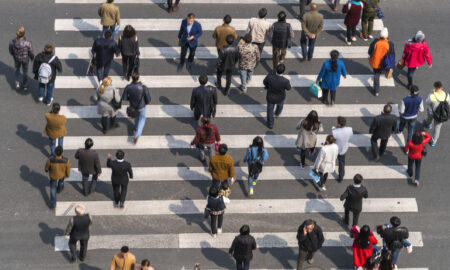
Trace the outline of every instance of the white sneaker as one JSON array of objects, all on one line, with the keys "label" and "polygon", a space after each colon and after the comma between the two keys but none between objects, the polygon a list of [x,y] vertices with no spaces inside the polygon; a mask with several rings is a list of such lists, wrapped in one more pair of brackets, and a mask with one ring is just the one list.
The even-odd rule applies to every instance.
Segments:
[{"label": "white sneaker", "polygon": [[249,195],[253,195],[254,193],[253,188],[250,188],[249,191]]},{"label": "white sneaker", "polygon": [[51,105],[53,101],[53,96],[50,101],[51,102],[45,105],[50,106],[51,106]]},{"label": "white sneaker", "polygon": [[415,186],[419,186],[419,180],[415,180],[414,183],[417,185]]},{"label": "white sneaker", "polygon": [[352,41],[356,41],[356,37],[352,37]]},{"label": "white sneaker", "polygon": [[320,188],[324,191],[326,191],[327,190],[325,186],[323,186]]},{"label": "white sneaker", "polygon": [[218,228],[217,231],[218,234],[221,234],[222,232],[222,228]]},{"label": "white sneaker", "polygon": [[216,234],[212,234],[212,237],[215,238],[218,236]]},{"label": "white sneaker", "polygon": [[396,264],[393,265],[393,270],[398,270],[398,268]]},{"label": "white sneaker", "polygon": [[412,245],[411,245],[407,247],[406,248],[408,254],[412,253],[413,249]]},{"label": "white sneaker", "polygon": [[39,97],[38,100],[40,102],[44,101],[43,100],[43,97]]},{"label": "white sneaker", "polygon": [[351,46],[349,45],[353,44],[349,41],[346,41],[347,45]]},{"label": "white sneaker", "polygon": [[373,39],[374,37],[374,36],[369,34],[369,36],[368,34],[369,39]]}]

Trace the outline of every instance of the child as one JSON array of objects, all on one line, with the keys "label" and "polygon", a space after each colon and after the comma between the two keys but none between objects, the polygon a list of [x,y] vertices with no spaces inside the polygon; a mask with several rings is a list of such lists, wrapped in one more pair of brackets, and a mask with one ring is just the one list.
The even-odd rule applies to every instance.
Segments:
[{"label": "child", "polygon": [[224,197],[229,198],[229,197],[231,193],[231,189],[229,184],[228,181],[223,181],[221,184],[219,192],[219,196],[223,196]]}]

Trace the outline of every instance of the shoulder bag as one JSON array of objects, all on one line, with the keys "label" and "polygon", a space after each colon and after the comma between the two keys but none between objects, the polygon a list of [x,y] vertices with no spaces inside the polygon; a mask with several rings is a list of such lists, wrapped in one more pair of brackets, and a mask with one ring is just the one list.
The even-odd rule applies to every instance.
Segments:
[{"label": "shoulder bag", "polygon": [[121,100],[118,102],[116,102],[115,97],[115,89],[113,89],[113,97],[110,103],[114,110],[119,110],[121,108],[122,104],[122,100]]},{"label": "shoulder bag", "polygon": [[251,146],[250,149],[249,147],[251,153],[252,161],[249,167],[249,173],[252,177],[253,176],[262,172],[263,166],[263,165],[260,159],[260,156],[257,156],[254,160],[253,157],[253,151]]},{"label": "shoulder bag", "polygon": [[[138,108],[135,108],[131,105],[129,105],[126,110],[128,117],[132,118],[136,118],[139,115]],[[143,99],[145,95],[145,89],[141,86],[143,93],[142,91],[142,95],[138,103],[138,107],[139,105]]]},{"label": "shoulder bag", "polygon": [[381,9],[380,8],[376,8],[374,4],[373,4],[371,0],[368,0],[368,1],[375,10],[377,14],[377,17],[380,19],[384,18],[384,15]]},{"label": "shoulder bag", "polygon": [[210,99],[211,113],[212,117],[215,118],[216,112],[216,103],[215,105],[213,95],[212,88],[210,85],[209,90]]}]

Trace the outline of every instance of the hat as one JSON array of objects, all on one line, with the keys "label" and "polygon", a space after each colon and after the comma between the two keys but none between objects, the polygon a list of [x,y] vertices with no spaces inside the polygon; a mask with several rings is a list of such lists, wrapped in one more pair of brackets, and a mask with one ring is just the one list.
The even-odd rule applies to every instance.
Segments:
[{"label": "hat", "polygon": [[380,37],[385,39],[388,38],[388,29],[385,27],[384,27],[381,32],[380,35]]},{"label": "hat", "polygon": [[425,38],[425,36],[423,32],[419,30],[419,32],[418,30],[414,37],[415,42],[422,42]]}]

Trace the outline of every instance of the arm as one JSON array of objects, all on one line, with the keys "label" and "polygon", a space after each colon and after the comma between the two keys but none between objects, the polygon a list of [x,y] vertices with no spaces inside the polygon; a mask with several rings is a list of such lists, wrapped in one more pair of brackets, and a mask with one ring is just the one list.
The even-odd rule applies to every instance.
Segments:
[{"label": "arm", "polygon": [[304,120],[300,120],[297,124],[296,126],[296,130],[297,130],[301,129],[302,125],[302,121]]},{"label": "arm", "polygon": [[348,188],[346,188],[346,189],[342,195],[340,197],[341,202],[342,201],[346,199],[347,198],[349,193],[348,192]]},{"label": "arm", "polygon": [[216,27],[213,33],[212,37],[213,39],[217,39],[217,27]]},{"label": "arm", "polygon": [[268,76],[270,75],[268,75],[264,78],[263,83],[264,85],[266,89],[267,89],[269,85],[269,81]]},{"label": "arm", "polygon": [[48,159],[45,166],[45,172],[49,172],[50,166],[50,159]]},{"label": "arm", "polygon": [[32,47],[32,43],[31,42],[27,43],[29,44],[29,49],[28,47],[29,53],[29,57],[32,61],[34,58],[34,52]]},{"label": "arm", "polygon": [[66,228],[64,235],[66,236],[70,235],[71,232],[73,227],[73,218],[71,218]]},{"label": "arm", "polygon": [[136,35],[135,47],[136,49],[136,55],[139,56],[140,54],[140,50],[138,38]]},{"label": "arm", "polygon": [[58,57],[57,56],[54,60],[55,64],[55,69],[60,73],[62,73],[62,65]]},{"label": "arm", "polygon": [[231,159],[229,170],[229,176],[234,178],[235,180],[236,178],[235,170],[234,166],[233,161],[230,155],[230,161]]},{"label": "arm", "polygon": [[[33,62],[33,70],[32,68],[34,75],[35,73],[35,79],[37,79],[38,71],[40,65],[40,61],[39,57],[37,57],[36,57]],[[39,54],[37,55],[39,56]]]},{"label": "arm", "polygon": [[376,129],[377,125],[376,121],[377,123],[377,118],[374,118],[374,119],[371,124],[369,131],[370,134],[374,134],[374,133]]},{"label": "arm", "polygon": [[9,51],[10,55],[14,56],[14,52],[15,54],[14,49],[14,43],[12,40],[9,44]]},{"label": "arm", "polygon": [[116,10],[116,12],[115,17],[117,25],[120,25],[120,11],[118,7]]},{"label": "arm", "polygon": [[68,158],[66,166],[65,177],[68,178],[70,177],[70,173],[71,165],[70,161]]},{"label": "arm", "polygon": [[368,198],[368,192],[366,188],[364,191],[363,198]]},{"label": "arm", "polygon": [[343,75],[346,79],[347,73],[346,68],[343,62],[344,61],[340,61],[341,65],[342,69],[341,67],[341,71],[342,77]]},{"label": "arm", "polygon": [[151,97],[149,91],[149,90],[145,85],[144,87],[145,95],[144,99],[146,106],[148,103],[149,105],[151,101]]},{"label": "arm", "polygon": [[98,16],[100,16],[101,18],[102,14],[102,5],[100,5],[98,9]]},{"label": "arm", "polygon": [[286,81],[285,89],[289,91],[291,89],[291,85],[289,80],[287,78]]},{"label": "arm", "polygon": [[257,246],[255,239],[252,237],[253,238],[252,241],[253,239],[252,244],[252,248],[251,246],[252,250],[256,250]]},{"label": "arm", "polygon": [[116,269],[115,266],[115,256],[113,256],[113,258],[111,262],[110,269],[111,270],[115,270]]},{"label": "arm", "polygon": [[200,129],[199,127],[194,138],[190,145],[195,145],[199,143],[200,139]]},{"label": "arm", "polygon": [[430,51],[428,46],[426,42],[424,41],[425,46],[424,53],[425,58],[429,66],[432,66],[432,59]]},{"label": "arm", "polygon": [[94,162],[94,166],[97,173],[99,176],[102,173],[101,166],[98,154],[96,154],[96,157]]},{"label": "arm", "polygon": [[324,236],[322,230],[318,225],[317,228],[317,232],[319,244],[319,248],[322,247],[323,244],[325,239],[324,240]]},{"label": "arm", "polygon": [[182,37],[183,31],[184,33],[183,24],[184,20],[182,20],[182,22],[180,26],[180,28],[178,34],[178,39],[181,39]]},{"label": "arm", "polygon": [[233,241],[228,253],[229,253],[230,256],[232,256],[235,250],[236,242],[236,237]]},{"label": "arm", "polygon": [[424,111],[423,100],[420,102],[419,108],[419,112],[423,112]]},{"label": "arm", "polygon": [[425,132],[421,133],[425,136],[424,137],[422,144],[423,145],[425,146],[431,139],[431,135],[430,137],[429,133]]},{"label": "arm", "polygon": [[267,161],[269,157],[268,153],[266,149],[263,149],[262,161],[263,163]]},{"label": "arm", "polygon": [[218,127],[214,125],[215,136],[215,140],[218,142],[220,142],[221,139],[220,134],[217,128]]},{"label": "arm", "polygon": [[305,20],[301,20],[301,27],[304,34],[308,37],[310,37],[312,34],[306,26],[306,24]]},{"label": "arm", "polygon": [[74,157],[76,158],[74,159],[79,159],[79,150],[77,150]]},{"label": "arm", "polygon": [[392,133],[395,133],[397,130],[397,120],[395,117],[393,122],[392,129]]},{"label": "arm", "polygon": [[374,40],[370,45],[369,48],[368,53],[370,57],[372,56],[374,51],[375,45],[378,40]]},{"label": "arm", "polygon": [[318,29],[316,34],[316,38],[323,30],[324,22],[323,16],[321,19],[320,25],[319,23]]},{"label": "arm", "polygon": [[203,32],[201,24],[197,22],[199,28],[197,33],[193,35],[194,37],[194,39],[198,39],[202,34]]},{"label": "arm", "polygon": [[248,25],[246,32],[246,34],[250,33],[252,28],[251,21],[252,23],[252,19],[250,19]]},{"label": "arm", "polygon": [[251,157],[250,150],[251,152],[251,147],[248,147],[246,151],[246,153],[244,157],[243,161],[246,162],[250,161],[250,155]]},{"label": "arm", "polygon": [[405,107],[404,101],[402,100],[399,107],[399,113],[402,114],[404,113]]},{"label": "arm", "polygon": [[325,62],[322,66],[320,71],[316,80],[316,82],[320,82],[323,77],[325,73]]},{"label": "arm", "polygon": [[128,172],[129,178],[133,179],[133,172],[131,164],[129,164]]},{"label": "arm", "polygon": [[325,158],[325,151],[323,151],[323,148],[322,148],[317,158],[316,159],[314,166],[314,167],[317,171],[319,169],[321,164]]},{"label": "arm", "polygon": [[195,87],[192,91],[190,103],[190,108],[192,111],[195,107],[196,102]]},{"label": "arm", "polygon": [[213,100],[214,104],[216,104],[217,106],[218,102],[218,99],[217,92],[215,88],[214,87],[212,93],[213,91]]},{"label": "arm", "polygon": [[404,149],[406,153],[409,153],[410,146],[410,142],[409,140],[406,144]]}]

